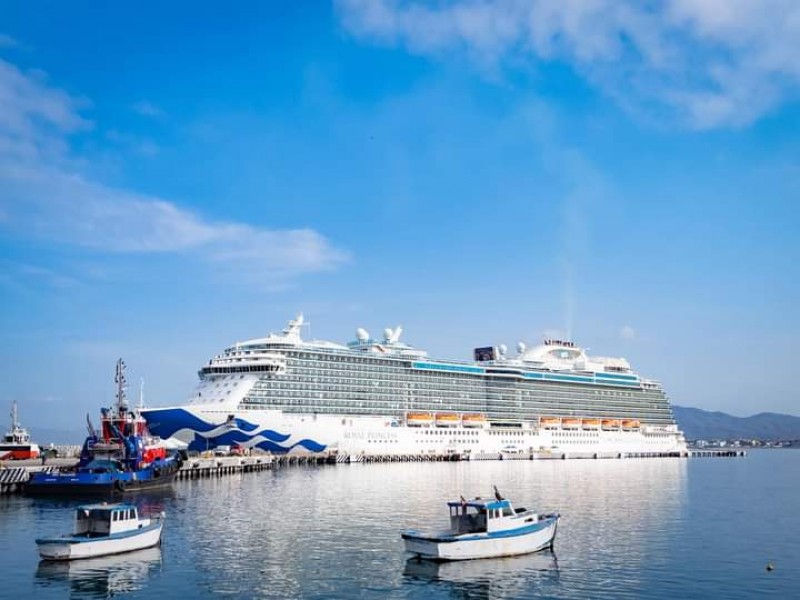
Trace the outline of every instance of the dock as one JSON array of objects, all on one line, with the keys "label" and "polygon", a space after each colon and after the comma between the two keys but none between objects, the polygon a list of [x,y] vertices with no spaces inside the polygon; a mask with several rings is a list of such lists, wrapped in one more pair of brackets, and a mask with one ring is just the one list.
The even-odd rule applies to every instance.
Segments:
[{"label": "dock", "polygon": [[[263,454],[243,457],[239,456],[208,456],[190,457],[183,464],[175,479],[180,480],[214,478],[294,466],[307,466],[404,462],[442,462],[508,460],[529,460],[599,459],[745,457],[746,451],[739,449],[693,449],[685,453],[622,453],[600,454],[595,453],[569,454],[549,451],[509,453],[466,453],[384,454],[306,453],[275,455]],[[55,472],[74,468],[75,459],[50,459],[45,466],[36,461],[17,461],[13,463],[0,464],[0,495],[21,493],[32,473],[40,471]]]},{"label": "dock", "polygon": [[691,458],[713,457],[717,458],[724,457],[746,457],[746,451],[741,449],[690,449],[687,455]]}]

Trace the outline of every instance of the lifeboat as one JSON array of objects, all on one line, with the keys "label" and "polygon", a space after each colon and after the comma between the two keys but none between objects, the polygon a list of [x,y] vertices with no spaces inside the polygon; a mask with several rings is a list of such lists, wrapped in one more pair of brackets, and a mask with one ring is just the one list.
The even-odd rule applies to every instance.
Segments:
[{"label": "lifeboat", "polygon": [[458,413],[436,413],[435,418],[435,424],[438,426],[456,426],[459,424],[460,420]]},{"label": "lifeboat", "polygon": [[596,429],[600,428],[601,424],[601,420],[596,418],[588,418],[582,420],[582,429]]},{"label": "lifeboat", "polygon": [[624,419],[621,423],[623,429],[627,430],[640,429],[640,421],[633,419]]},{"label": "lifeboat", "polygon": [[423,412],[411,412],[406,414],[406,422],[408,426],[417,426],[428,425],[433,422],[433,417],[431,413]]},{"label": "lifeboat", "polygon": [[482,427],[486,422],[486,417],[481,414],[464,414],[462,417],[462,425],[465,427]]},{"label": "lifeboat", "polygon": [[616,419],[602,419],[602,429],[607,430],[615,430],[619,429],[620,425],[620,421]]},{"label": "lifeboat", "polygon": [[559,427],[561,422],[560,418],[556,417],[540,417],[540,427],[547,429],[555,429]]},{"label": "lifeboat", "polygon": [[581,426],[581,418],[563,418],[561,424],[563,429],[575,429]]}]

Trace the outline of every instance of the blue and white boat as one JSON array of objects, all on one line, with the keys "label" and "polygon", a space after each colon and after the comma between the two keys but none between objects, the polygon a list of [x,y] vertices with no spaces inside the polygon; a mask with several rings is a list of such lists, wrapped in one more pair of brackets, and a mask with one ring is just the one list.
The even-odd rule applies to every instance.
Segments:
[{"label": "blue and white boat", "polygon": [[81,506],[77,508],[74,532],[65,536],[36,539],[40,556],[47,560],[65,560],[84,559],[117,554],[154,547],[160,543],[164,513],[154,518],[140,518],[136,506],[129,504],[113,504],[101,503]]},{"label": "blue and white boat", "polygon": [[402,533],[406,551],[413,553],[419,558],[440,561],[463,560],[521,555],[539,551],[553,546],[560,517],[558,513],[542,514],[522,508],[514,509],[510,501],[501,497],[495,489],[495,497],[490,499],[478,498],[470,500],[463,498],[448,502],[450,514],[450,528],[446,530],[432,531],[408,530]]}]

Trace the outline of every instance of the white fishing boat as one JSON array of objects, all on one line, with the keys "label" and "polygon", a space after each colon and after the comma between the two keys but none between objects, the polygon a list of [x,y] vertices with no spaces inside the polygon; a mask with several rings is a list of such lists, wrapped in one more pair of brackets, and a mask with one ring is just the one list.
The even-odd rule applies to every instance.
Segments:
[{"label": "white fishing boat", "polygon": [[154,518],[140,518],[136,506],[122,503],[111,504],[103,503],[81,506],[77,508],[74,532],[65,536],[37,539],[38,550],[41,557],[48,560],[69,560],[90,558],[118,554],[152,547],[160,544],[164,513]]},{"label": "white fishing boat", "polygon": [[463,498],[448,502],[450,514],[450,528],[446,530],[432,531],[408,530],[402,533],[405,549],[420,558],[442,561],[462,560],[520,555],[534,552],[552,547],[556,535],[560,514],[542,514],[522,508],[514,509],[510,501],[502,497],[495,487],[495,497],[490,499],[478,498],[470,500]]}]

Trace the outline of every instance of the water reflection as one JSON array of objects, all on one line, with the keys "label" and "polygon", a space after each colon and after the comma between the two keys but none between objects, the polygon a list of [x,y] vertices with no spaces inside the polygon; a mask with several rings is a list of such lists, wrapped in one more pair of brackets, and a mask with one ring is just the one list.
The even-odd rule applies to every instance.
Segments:
[{"label": "water reflection", "polygon": [[445,593],[453,598],[488,598],[525,596],[547,595],[548,589],[558,583],[559,575],[558,561],[554,552],[549,550],[517,557],[448,562],[440,563],[412,558],[406,562],[403,571],[404,580],[411,585],[422,583],[440,587],[439,592]]},{"label": "water reflection", "polygon": [[[124,597],[129,598],[277,598],[441,599],[553,597],[563,599],[711,598],[795,597],[800,586],[800,550],[794,532],[800,530],[800,488],[797,477],[799,452],[762,452],[740,460],[650,460],[502,461],[450,463],[396,463],[283,469],[217,479],[176,481],[173,494],[133,498],[143,512],[166,512],[161,563],[157,560],[142,572],[130,571],[135,554],[112,560],[123,564],[111,567],[108,560],[39,567],[34,539],[70,531],[76,502],[44,501],[15,496],[0,499],[0,550],[4,563],[0,598]],[[400,532],[406,529],[448,526],[447,499],[490,494],[493,483],[518,506],[563,514],[555,544],[558,559],[547,553],[515,558],[440,565],[407,563]],[[748,539],[754,552],[735,552],[740,539]],[[776,570],[767,574],[763,565],[774,559]],[[770,515],[768,519],[746,518],[754,513]]]},{"label": "water reflection", "polygon": [[68,590],[70,598],[109,598],[121,593],[136,591],[144,587],[151,573],[161,569],[161,548],[156,547],[116,556],[70,561],[41,561],[35,573],[37,587],[54,588],[58,590]]}]

